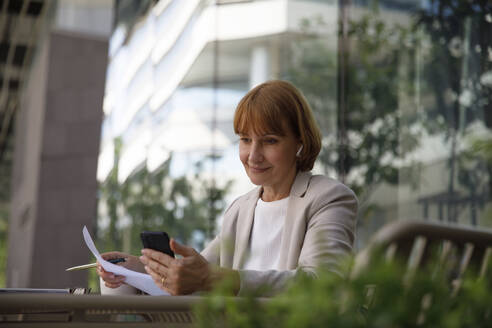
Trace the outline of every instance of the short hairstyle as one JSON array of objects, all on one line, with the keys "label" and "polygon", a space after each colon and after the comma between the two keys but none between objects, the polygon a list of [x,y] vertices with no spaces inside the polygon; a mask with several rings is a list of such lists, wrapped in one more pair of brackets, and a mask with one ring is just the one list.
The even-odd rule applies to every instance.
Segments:
[{"label": "short hairstyle", "polygon": [[321,149],[321,133],[316,123],[311,109],[305,98],[299,90],[289,82],[280,80],[270,80],[255,87],[246,94],[240,101],[236,109],[234,117],[234,130],[236,134],[247,133],[251,131],[258,135],[271,134],[286,135],[285,127],[290,128],[295,137],[299,139],[303,146],[303,148],[297,161],[297,169],[300,171],[310,171],[313,167],[315,161]]}]

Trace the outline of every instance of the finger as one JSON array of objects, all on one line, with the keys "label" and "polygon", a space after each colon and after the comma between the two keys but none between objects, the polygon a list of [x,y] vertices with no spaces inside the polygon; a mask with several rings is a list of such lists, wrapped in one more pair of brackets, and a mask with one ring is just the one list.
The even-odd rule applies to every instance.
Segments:
[{"label": "finger", "polygon": [[123,283],[111,283],[105,282],[105,286],[111,288],[116,288],[120,287]]},{"label": "finger", "polygon": [[124,284],[124,282],[122,281],[104,281],[104,285],[111,288],[116,288]]},{"label": "finger", "polygon": [[109,278],[119,277],[123,277],[123,278],[125,277],[120,275],[116,275],[112,272],[108,271],[106,271],[102,265],[98,262],[98,265],[96,269],[97,273],[101,276],[107,276]]},{"label": "finger", "polygon": [[145,269],[148,274],[152,277],[152,279],[156,281],[161,279],[161,277],[158,273],[147,266],[145,266]]},{"label": "finger", "polygon": [[169,283],[170,277],[166,272],[166,274],[162,274],[153,270],[147,266],[145,266],[145,270],[152,278],[154,280],[156,284],[162,284],[163,279]]},{"label": "finger", "polygon": [[127,279],[123,276],[115,276],[112,274],[105,274],[107,275],[102,275],[100,276],[102,280],[108,283],[121,283],[125,281]]},{"label": "finger", "polygon": [[166,277],[163,282],[163,277],[154,272],[154,271],[146,266],[145,265],[145,269],[147,272],[152,278],[155,284],[161,289],[169,293],[171,293],[171,292],[168,287],[168,283]]},{"label": "finger", "polygon": [[164,253],[150,249],[144,249],[141,251],[143,255],[147,257],[147,259],[141,257],[140,260],[146,265],[148,264],[143,261],[148,260],[153,260],[160,263],[164,266],[168,267],[172,265],[175,259]]},{"label": "finger", "polygon": [[173,251],[177,254],[181,255],[184,257],[192,256],[196,254],[197,252],[191,247],[186,246],[181,244],[178,242],[173,238],[170,241],[170,246]]},{"label": "finger", "polygon": [[111,272],[107,271],[99,264],[97,268],[96,267],[96,271],[99,276],[109,278],[115,275]]},{"label": "finger", "polygon": [[147,266],[145,266],[145,269],[147,273],[151,276],[153,280],[157,285],[161,285],[162,283],[162,279],[166,277],[165,275],[161,275]]},{"label": "finger", "polygon": [[168,276],[169,274],[169,268],[164,266],[160,263],[151,259],[146,258],[148,259],[144,260],[146,259],[143,260],[147,262],[146,263],[145,267],[152,270],[154,272],[158,275],[163,276]]},{"label": "finger", "polygon": [[102,267],[98,267],[97,270],[98,275],[105,281],[114,282],[118,282],[123,281],[127,278],[125,276],[119,275],[115,275],[114,273],[106,271]]},{"label": "finger", "polygon": [[128,254],[120,252],[114,251],[112,252],[108,252],[101,254],[101,257],[105,260],[113,259],[118,258],[125,258],[129,256]]},{"label": "finger", "polygon": [[172,291],[171,291],[169,283],[167,279],[162,280],[162,277],[158,276],[152,276],[152,278],[156,286],[157,286],[162,290],[172,295],[173,295]]},{"label": "finger", "polygon": [[98,274],[104,281],[113,281],[120,278],[117,278],[122,276],[116,276],[114,273],[105,271],[99,271]]},{"label": "finger", "polygon": [[106,271],[102,265],[98,262],[97,263],[98,265],[96,269],[98,272],[105,273],[111,273],[110,271]]}]

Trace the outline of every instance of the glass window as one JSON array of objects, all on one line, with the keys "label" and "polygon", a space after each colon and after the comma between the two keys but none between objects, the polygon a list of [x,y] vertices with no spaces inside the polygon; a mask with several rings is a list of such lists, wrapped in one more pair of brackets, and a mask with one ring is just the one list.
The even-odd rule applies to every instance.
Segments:
[{"label": "glass window", "polygon": [[489,4],[484,1],[471,2],[437,1],[356,1],[350,9],[350,21],[346,38],[348,46],[348,65],[342,69],[346,80],[346,119],[342,133],[348,145],[343,155],[345,159],[342,168],[347,183],[356,189],[361,203],[359,223],[362,243],[381,225],[391,220],[416,219],[485,226],[491,226],[491,215],[486,212],[489,197],[491,164],[484,149],[490,146],[491,84],[486,80],[492,69],[492,39],[488,36],[492,28]]},{"label": "glass window", "polygon": [[[127,41],[113,51],[108,70],[106,121],[119,127],[105,130],[105,144],[110,139],[114,156],[104,156],[114,161],[113,170],[101,178],[100,234],[115,234],[115,241],[130,251],[139,249],[138,232],[144,228],[166,230],[179,239],[200,249],[216,233],[221,214],[232,200],[254,187],[246,176],[238,157],[237,140],[232,128],[235,105],[250,88],[269,79],[287,79],[302,90],[312,107],[323,134],[323,148],[313,171],[339,179],[355,191],[360,201],[358,224],[358,247],[363,247],[373,232],[387,222],[394,220],[419,219],[482,226],[492,226],[492,215],[488,214],[491,164],[492,86],[492,19],[490,4],[486,1],[460,2],[446,0],[412,1],[390,0],[379,1],[357,0],[350,3],[334,1],[223,1],[217,4],[197,1],[173,1],[161,10],[152,10],[127,32]],[[134,165],[122,164],[123,155],[132,159]],[[121,77],[130,76],[128,83],[122,86]],[[135,67],[131,75],[120,71]],[[114,33],[121,40],[122,28]],[[121,118],[131,121],[122,127]],[[130,53],[141,54],[133,59]]]}]

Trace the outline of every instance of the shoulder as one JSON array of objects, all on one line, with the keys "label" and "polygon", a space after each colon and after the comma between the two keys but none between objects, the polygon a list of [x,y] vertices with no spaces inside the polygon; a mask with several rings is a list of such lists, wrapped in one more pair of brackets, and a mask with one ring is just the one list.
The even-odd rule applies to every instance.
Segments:
[{"label": "shoulder", "polygon": [[311,175],[304,198],[313,202],[317,203],[321,206],[340,201],[350,203],[357,208],[358,203],[356,195],[349,187],[337,180],[321,175]]},{"label": "shoulder", "polygon": [[355,193],[347,186],[339,181],[329,177],[322,175],[312,175],[307,189],[307,193],[313,193],[317,194],[322,193],[336,194],[345,195],[350,195],[355,197]]},{"label": "shoulder", "polygon": [[354,231],[358,208],[358,201],[354,192],[348,187],[339,181],[322,175],[312,175],[302,201],[302,203],[306,211],[307,219],[310,227],[325,223],[332,224],[335,222],[346,227],[351,231]]}]

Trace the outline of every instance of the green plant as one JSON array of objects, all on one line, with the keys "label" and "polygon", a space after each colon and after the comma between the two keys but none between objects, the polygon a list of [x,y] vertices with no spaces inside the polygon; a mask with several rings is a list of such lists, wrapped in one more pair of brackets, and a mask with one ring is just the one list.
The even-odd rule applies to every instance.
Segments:
[{"label": "green plant", "polygon": [[317,280],[301,275],[286,292],[269,300],[255,298],[253,294],[244,298],[235,298],[227,297],[227,284],[211,294],[195,309],[200,327],[363,327],[492,327],[492,310],[490,306],[492,301],[490,271],[488,278],[480,279],[475,275],[466,276],[458,293],[454,296],[448,270],[436,261],[432,261],[424,268],[409,276],[404,266],[398,263],[385,261],[381,257],[353,279],[342,278],[322,270]]}]

